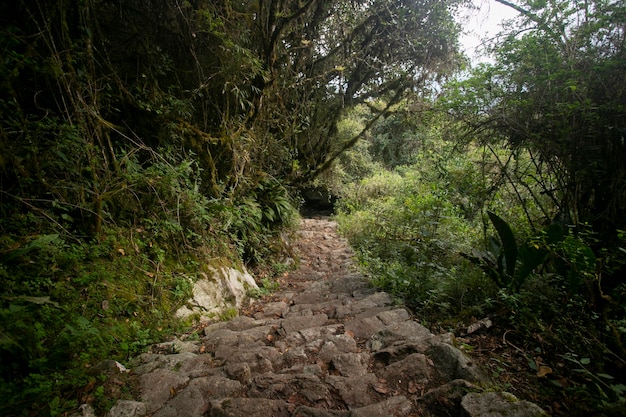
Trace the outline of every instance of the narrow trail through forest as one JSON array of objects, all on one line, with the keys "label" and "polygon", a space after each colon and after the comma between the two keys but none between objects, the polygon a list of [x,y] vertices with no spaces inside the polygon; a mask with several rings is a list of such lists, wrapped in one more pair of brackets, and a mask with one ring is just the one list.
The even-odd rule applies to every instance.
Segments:
[{"label": "narrow trail through forest", "polygon": [[539,416],[544,412],[535,404],[518,400],[510,394],[493,392],[481,370],[453,345],[450,334],[435,335],[417,322],[403,306],[397,304],[387,293],[376,291],[354,267],[354,255],[346,240],[337,235],[337,224],[325,218],[303,219],[295,247],[300,259],[300,268],[281,278],[281,288],[270,296],[252,303],[234,320],[207,325],[200,340],[166,343],[155,346],[152,353],[142,354],[131,363],[131,371],[137,387],[135,401],[118,401],[109,413],[110,417],[134,416],[173,417],[330,416],[370,417],[385,416]]}]

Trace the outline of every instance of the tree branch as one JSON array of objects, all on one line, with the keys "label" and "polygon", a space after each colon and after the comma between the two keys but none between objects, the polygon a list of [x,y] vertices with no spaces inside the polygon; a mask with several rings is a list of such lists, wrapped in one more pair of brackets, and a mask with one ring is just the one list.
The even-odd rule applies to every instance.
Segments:
[{"label": "tree branch", "polygon": [[530,11],[525,9],[518,5],[506,0],[494,0],[503,5],[511,8],[515,10],[537,24],[541,28],[552,35],[553,38],[564,48],[566,44],[566,37],[565,32],[558,34],[548,24],[545,20]]}]

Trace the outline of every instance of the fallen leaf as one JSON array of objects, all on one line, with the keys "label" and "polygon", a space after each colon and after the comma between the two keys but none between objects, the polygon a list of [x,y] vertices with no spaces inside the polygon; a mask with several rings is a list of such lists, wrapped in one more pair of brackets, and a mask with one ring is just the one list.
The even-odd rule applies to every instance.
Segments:
[{"label": "fallen leaf", "polygon": [[553,372],[551,368],[547,366],[541,365],[543,366],[539,366],[537,373],[537,376],[541,378],[541,377],[545,377],[547,375],[552,373]]},{"label": "fallen leaf", "polygon": [[87,393],[91,392],[92,391],[96,384],[96,380],[94,379],[95,380],[91,380],[83,389],[84,392]]},{"label": "fallen leaf", "polygon": [[123,256],[125,256],[125,252],[123,248],[119,248],[118,250],[117,248],[117,252]]},{"label": "fallen leaf", "polygon": [[378,383],[373,385],[373,389],[377,392],[383,394],[388,394],[390,391],[386,384],[382,383]]},{"label": "fallen leaf", "polygon": [[348,330],[346,332],[345,330],[345,335],[353,339],[354,339],[354,333],[352,331]]}]

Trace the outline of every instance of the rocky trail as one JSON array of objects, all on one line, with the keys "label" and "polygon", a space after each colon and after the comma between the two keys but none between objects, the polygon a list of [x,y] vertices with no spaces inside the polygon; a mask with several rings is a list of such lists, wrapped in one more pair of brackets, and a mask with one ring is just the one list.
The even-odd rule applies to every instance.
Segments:
[{"label": "rocky trail", "polygon": [[538,406],[505,393],[495,392],[479,368],[454,346],[452,334],[435,335],[418,323],[417,319],[385,293],[373,290],[353,266],[353,254],[346,241],[337,234],[335,223],[325,218],[303,219],[296,247],[301,260],[299,269],[288,274],[277,292],[246,307],[241,315],[227,322],[219,322],[207,326],[198,340],[177,341],[156,345],[151,353],[142,354],[131,363],[130,370],[137,387],[134,401],[118,401],[108,413],[108,417],[211,417],[296,416],[300,417],[465,416],[537,416],[545,414]]}]

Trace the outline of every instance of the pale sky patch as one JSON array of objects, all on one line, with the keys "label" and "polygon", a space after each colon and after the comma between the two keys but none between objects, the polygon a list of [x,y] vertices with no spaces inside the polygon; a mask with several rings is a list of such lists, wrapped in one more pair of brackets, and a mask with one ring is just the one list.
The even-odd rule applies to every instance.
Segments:
[{"label": "pale sky patch", "polygon": [[460,16],[463,32],[460,38],[461,47],[471,59],[473,64],[480,62],[486,62],[490,60],[488,56],[485,56],[484,46],[486,41],[494,38],[503,29],[502,25],[507,20],[517,16],[518,12],[493,0],[473,0],[474,10],[467,10]]}]

